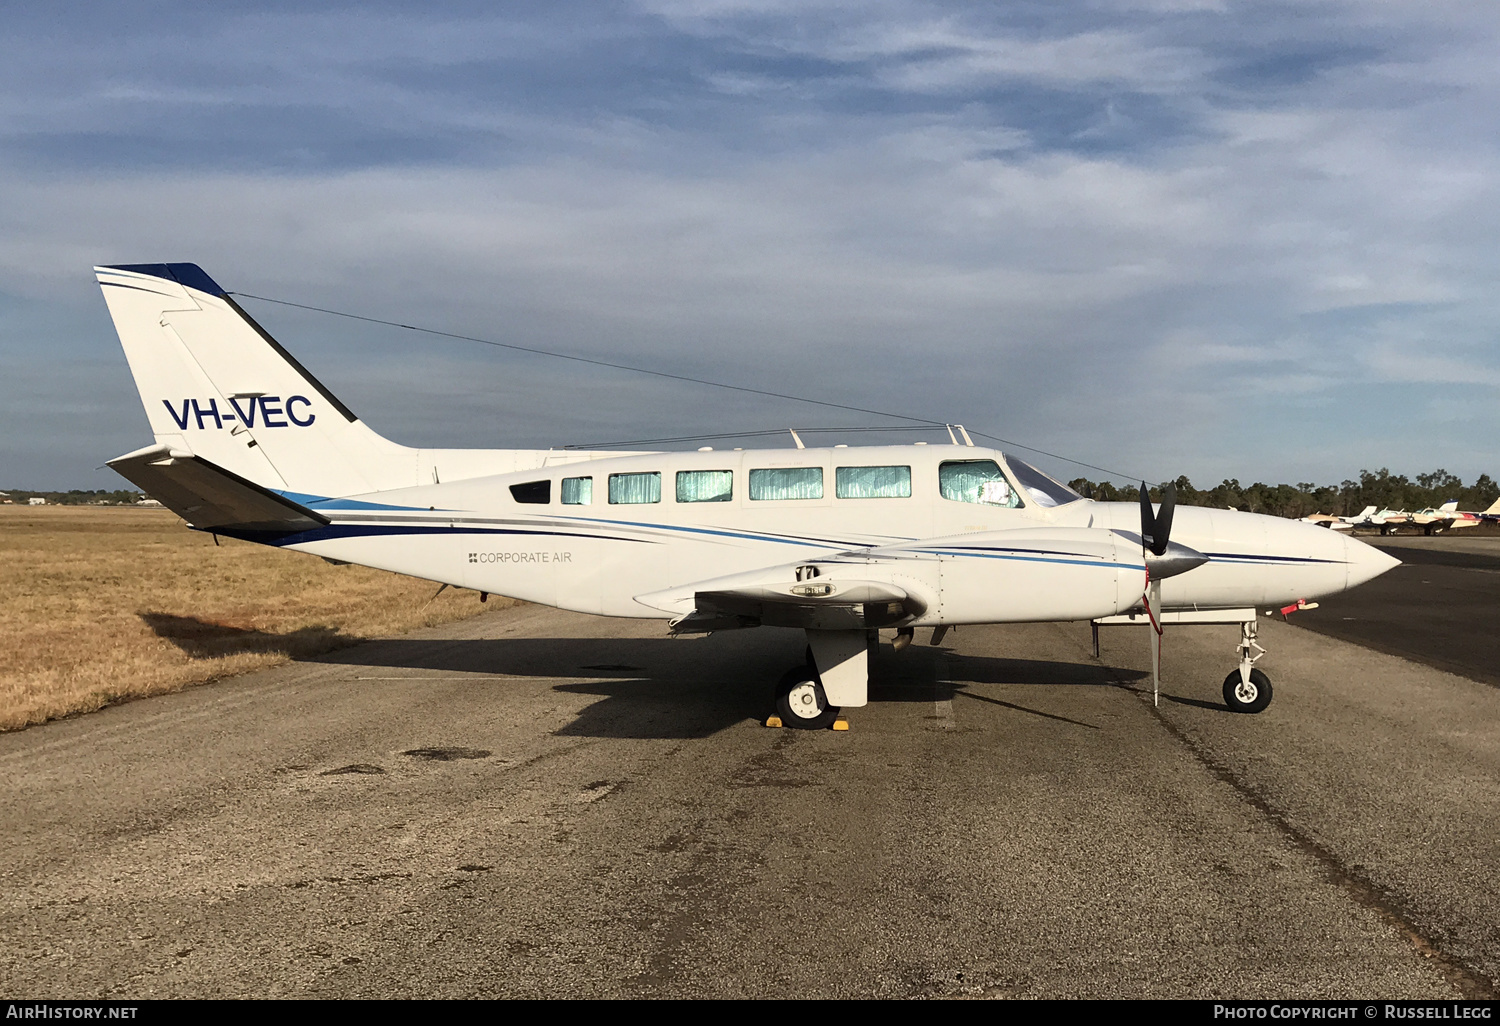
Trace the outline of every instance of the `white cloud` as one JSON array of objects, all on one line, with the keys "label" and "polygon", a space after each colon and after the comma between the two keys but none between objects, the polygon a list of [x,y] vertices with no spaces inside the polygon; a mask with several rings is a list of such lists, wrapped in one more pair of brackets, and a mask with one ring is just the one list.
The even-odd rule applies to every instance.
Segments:
[{"label": "white cloud", "polygon": [[[195,260],[231,288],[788,391],[957,420],[1105,465],[1275,479],[1278,459],[1306,444],[1309,425],[1343,423],[1369,387],[1492,388],[1500,376],[1500,355],[1487,348],[1496,314],[1497,151],[1482,121],[1471,120],[1490,85],[1458,86],[1472,71],[1447,69],[1442,47],[1345,63],[1292,89],[1210,85],[1226,48],[1149,24],[1060,24],[1030,35],[890,5],[861,23],[837,12],[778,21],[776,4],[657,9],[704,40],[728,34],[734,55],[799,54],[839,62],[856,79],[830,83],[753,62],[693,65],[704,90],[609,106],[606,88],[558,111],[514,102],[458,102],[366,69],[394,56],[390,26],[360,29],[374,40],[321,64],[312,53],[338,22],[313,22],[295,79],[159,86],[124,76],[108,88],[166,118],[191,103],[252,103],[259,88],[281,99],[301,89],[330,110],[347,101],[376,123],[508,136],[525,141],[498,158],[264,174],[232,165],[160,173],[105,166],[0,168],[0,276],[4,292],[90,313],[100,331],[75,345],[97,355],[112,345],[86,270],[96,261]],[[349,326],[284,319],[340,386],[384,410],[383,427],[454,445],[481,419],[487,444],[507,416],[533,441],[576,440],[581,404],[591,433],[640,436],[823,421],[824,413],[554,371],[487,351],[452,348],[441,361],[383,335],[366,361]],[[1011,80],[1078,93],[1105,110],[1118,91],[1158,92],[1186,124],[1160,135],[1121,114],[1104,142],[1045,141],[1042,120],[1012,124],[985,91]],[[430,24],[412,30],[431,64],[518,43],[497,26],[470,48]],[[1318,478],[1350,474],[1365,442],[1329,434]],[[1450,432],[1415,417],[1385,451],[1420,453]],[[731,103],[698,118],[657,116],[650,103],[709,101]],[[494,391],[512,369],[548,392],[544,399]],[[408,357],[428,374],[420,390],[399,387]],[[1476,430],[1493,433],[1500,423],[1481,403]],[[757,17],[766,22],[753,38],[732,34]],[[879,94],[840,106],[853,86]],[[446,393],[463,419],[432,407]]]}]

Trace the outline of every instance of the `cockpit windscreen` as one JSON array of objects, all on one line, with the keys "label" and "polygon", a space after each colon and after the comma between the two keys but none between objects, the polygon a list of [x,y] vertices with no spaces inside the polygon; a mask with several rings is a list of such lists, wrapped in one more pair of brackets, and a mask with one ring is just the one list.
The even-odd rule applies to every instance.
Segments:
[{"label": "cockpit windscreen", "polygon": [[1032,466],[1012,456],[1006,456],[1006,462],[1017,481],[1039,507],[1053,507],[1063,505],[1084,498],[1079,493]]}]

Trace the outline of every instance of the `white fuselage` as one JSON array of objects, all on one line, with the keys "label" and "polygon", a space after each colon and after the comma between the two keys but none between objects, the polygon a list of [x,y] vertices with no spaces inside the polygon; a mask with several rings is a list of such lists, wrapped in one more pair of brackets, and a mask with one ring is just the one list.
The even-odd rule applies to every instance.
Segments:
[{"label": "white fuselage", "polygon": [[[285,547],[491,593],[594,614],[668,619],[689,612],[695,583],[755,573],[779,580],[799,564],[823,564],[856,580],[889,582],[915,597],[907,623],[926,624],[1089,619],[1137,608],[1146,583],[1137,504],[1079,500],[1056,502],[1029,490],[998,451],[969,446],[907,445],[615,455],[493,476],[324,500],[299,494],[297,500],[332,520],[328,527],[275,540]],[[1368,545],[1317,526],[1268,516],[1179,506],[1170,538],[1208,556],[1206,564],[1161,582],[1163,608],[1185,610],[1280,605],[1342,591],[1388,570],[1396,561]],[[946,498],[940,488],[940,466],[987,460],[1003,468],[1018,507]],[[909,468],[910,495],[875,498],[840,497],[841,468]],[[821,469],[822,493],[810,498],[752,498],[750,471]],[[729,472],[732,482],[727,501],[679,501],[677,475],[697,471]],[[611,475],[659,475],[659,490],[619,487],[617,498],[655,501],[611,501]],[[565,478],[590,477],[590,502],[563,504]]]}]

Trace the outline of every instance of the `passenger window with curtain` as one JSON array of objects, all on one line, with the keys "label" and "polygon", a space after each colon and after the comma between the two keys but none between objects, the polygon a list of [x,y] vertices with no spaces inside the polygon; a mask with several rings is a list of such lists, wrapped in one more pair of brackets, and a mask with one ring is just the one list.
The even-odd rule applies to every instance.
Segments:
[{"label": "passenger window with curtain", "polygon": [[940,465],[939,472],[940,495],[944,498],[956,501],[1018,509],[1022,504],[1021,499],[1010,486],[996,462],[991,460],[945,462]]},{"label": "passenger window with curtain", "polygon": [[659,472],[611,474],[608,480],[608,501],[612,504],[638,504],[659,503],[661,499],[661,476]]},{"label": "passenger window with curtain", "polygon": [[857,466],[857,467],[836,467],[836,497],[842,499],[877,498],[907,498],[912,495],[910,466]]},{"label": "passenger window with curtain", "polygon": [[592,501],[592,487],[593,479],[589,477],[576,477],[572,478],[564,478],[561,483],[561,504],[590,505]]},{"label": "passenger window with curtain", "polygon": [[705,470],[701,471],[681,471],[676,474],[676,501],[680,503],[701,502],[726,502],[732,499],[733,475],[732,471]]},{"label": "passenger window with curtain", "polygon": [[821,467],[804,467],[800,468],[784,468],[752,469],[749,473],[749,496],[751,500],[802,500],[823,498],[823,472]]},{"label": "passenger window with curtain", "polygon": [[509,486],[514,500],[519,503],[536,504],[549,504],[551,499],[551,480],[542,480]]}]

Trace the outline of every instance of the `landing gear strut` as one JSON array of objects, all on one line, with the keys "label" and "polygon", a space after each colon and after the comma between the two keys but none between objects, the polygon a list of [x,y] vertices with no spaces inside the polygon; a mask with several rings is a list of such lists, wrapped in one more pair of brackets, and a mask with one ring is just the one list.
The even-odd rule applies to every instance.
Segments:
[{"label": "landing gear strut", "polygon": [[1268,676],[1253,665],[1266,651],[1257,643],[1257,624],[1254,620],[1241,623],[1242,637],[1238,649],[1240,656],[1240,666],[1226,677],[1223,687],[1224,701],[1231,711],[1248,713],[1260,713],[1271,703],[1272,689]]}]

